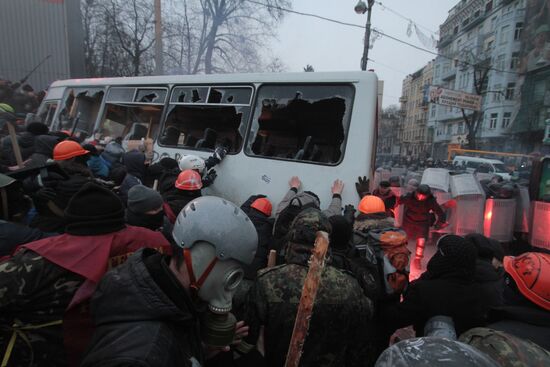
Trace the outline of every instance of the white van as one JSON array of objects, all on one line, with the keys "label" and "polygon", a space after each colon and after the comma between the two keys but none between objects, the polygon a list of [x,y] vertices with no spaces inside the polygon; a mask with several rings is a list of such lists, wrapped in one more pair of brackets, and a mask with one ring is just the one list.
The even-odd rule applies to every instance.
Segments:
[{"label": "white van", "polygon": [[467,171],[472,173],[478,170],[478,171],[486,169],[488,171],[483,173],[491,173],[499,176],[506,180],[510,180],[511,176],[510,172],[506,170],[504,163],[502,161],[498,160],[482,158],[465,156],[456,156],[453,160],[453,165],[459,167],[464,167]]},{"label": "white van", "polygon": [[66,80],[53,83],[50,90],[64,90],[60,111],[56,111],[53,128],[70,130],[84,138],[121,137],[125,140],[150,140],[155,161],[168,156],[177,159],[185,154],[194,154],[205,158],[211,155],[216,146],[223,145],[229,147],[229,153],[220,165],[215,167],[219,177],[204,193],[222,196],[240,205],[252,194],[266,194],[275,206],[287,192],[290,176],[297,175],[302,181],[302,189],[313,191],[320,197],[322,209],[330,203],[332,182],[337,178],[346,182],[342,202],[357,204],[358,198],[353,185],[358,176],[370,176],[376,149],[377,76],[371,72],[344,72],[316,73],[243,74],[168,76]]}]

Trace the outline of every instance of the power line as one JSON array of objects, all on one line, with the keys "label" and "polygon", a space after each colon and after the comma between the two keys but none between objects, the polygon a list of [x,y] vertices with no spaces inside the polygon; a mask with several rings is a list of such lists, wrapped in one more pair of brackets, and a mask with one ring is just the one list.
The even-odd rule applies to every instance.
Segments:
[{"label": "power line", "polygon": [[389,69],[395,72],[397,72],[406,75],[407,75],[411,73],[400,70],[388,65],[374,60],[370,58],[368,60],[376,64]]},{"label": "power line", "polygon": [[[364,26],[352,23],[345,22],[315,14],[296,11],[291,9],[285,8],[275,5],[268,4],[252,0],[244,0],[244,1],[269,8],[281,11],[318,19],[346,26],[357,28],[364,30]],[[373,27],[372,32],[388,38],[397,42],[427,53],[453,61],[457,61],[465,65],[476,67],[476,64],[456,58],[444,55],[416,45],[387,34]],[[480,69],[492,70],[494,71],[517,75],[521,75],[521,73],[512,71],[498,69],[493,67],[480,67]]]}]

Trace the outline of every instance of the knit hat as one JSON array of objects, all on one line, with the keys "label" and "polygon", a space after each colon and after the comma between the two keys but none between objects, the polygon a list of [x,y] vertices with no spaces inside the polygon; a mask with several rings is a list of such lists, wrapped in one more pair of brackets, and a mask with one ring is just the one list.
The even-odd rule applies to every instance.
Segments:
[{"label": "knit hat", "polygon": [[495,258],[502,262],[504,257],[504,251],[500,243],[496,240],[489,238],[477,233],[466,235],[465,238],[474,244],[477,250],[479,258],[485,260],[490,261]]},{"label": "knit hat", "polygon": [[380,180],[379,186],[385,188],[389,188],[391,184],[390,183],[389,181],[385,180],[381,181]]},{"label": "knit hat", "polygon": [[156,191],[143,185],[134,185],[128,192],[128,199],[127,203],[128,209],[134,213],[139,214],[143,214],[150,211],[159,209],[163,205],[163,201],[161,195]]},{"label": "knit hat", "polygon": [[457,273],[469,278],[473,277],[475,271],[475,267],[477,255],[477,250],[473,243],[457,235],[447,235],[440,238],[437,245],[438,249],[427,265],[427,276],[431,278],[436,278],[443,274],[452,273]]},{"label": "knit hat", "polygon": [[44,135],[48,134],[49,130],[48,126],[40,122],[33,122],[28,124],[26,128],[27,132],[28,132],[34,135]]},{"label": "knit hat", "polygon": [[124,206],[119,197],[111,191],[95,183],[87,183],[71,198],[64,212],[67,223],[65,232],[70,234],[83,236],[98,235],[116,232],[125,227]]}]

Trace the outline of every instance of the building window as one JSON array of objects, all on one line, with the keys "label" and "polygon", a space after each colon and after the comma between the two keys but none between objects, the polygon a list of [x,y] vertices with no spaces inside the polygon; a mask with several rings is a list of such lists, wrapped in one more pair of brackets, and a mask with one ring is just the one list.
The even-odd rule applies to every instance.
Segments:
[{"label": "building window", "polygon": [[490,0],[486,2],[485,9],[486,12],[490,12],[493,8],[493,0]]},{"label": "building window", "polygon": [[514,70],[518,68],[520,59],[519,54],[519,52],[513,52],[512,55],[510,64],[510,68]]},{"label": "building window", "polygon": [[520,22],[516,23],[514,35],[514,40],[520,40],[522,34],[523,28],[523,22]]},{"label": "building window", "polygon": [[502,54],[498,56],[496,62],[496,68],[499,71],[503,70],[505,66],[505,56],[506,55]]},{"label": "building window", "polygon": [[491,40],[487,42],[486,47],[486,51],[488,51],[488,52],[492,50],[493,48],[494,40]]},{"label": "building window", "polygon": [[506,100],[510,100],[514,99],[515,83],[508,83],[506,91],[506,95],[505,96]]},{"label": "building window", "polygon": [[498,113],[493,113],[490,115],[489,128],[491,129],[495,129],[497,125],[498,117]]},{"label": "building window", "polygon": [[500,33],[500,44],[504,44],[506,43],[508,39],[508,35],[510,27],[509,25],[506,25],[502,27]]},{"label": "building window", "polygon": [[463,128],[464,130],[464,123],[462,122],[461,121],[458,125],[458,134],[462,134],[464,133]]},{"label": "building window", "polygon": [[494,86],[494,89],[492,95],[492,102],[500,102],[501,100],[501,86],[502,85],[498,84]]},{"label": "building window", "polygon": [[457,34],[459,29],[459,28],[458,24],[457,26],[455,26],[453,30],[453,34]]},{"label": "building window", "polygon": [[451,135],[452,133],[452,124],[449,124],[447,127],[447,135]]},{"label": "building window", "polygon": [[503,128],[507,128],[510,124],[511,118],[511,114],[510,112],[506,112],[503,114],[502,127]]}]

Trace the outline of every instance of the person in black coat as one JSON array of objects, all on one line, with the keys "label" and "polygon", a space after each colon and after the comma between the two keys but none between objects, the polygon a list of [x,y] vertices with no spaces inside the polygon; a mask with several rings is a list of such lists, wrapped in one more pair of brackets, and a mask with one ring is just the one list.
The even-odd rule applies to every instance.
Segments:
[{"label": "person in black coat", "polygon": [[502,264],[504,253],[502,247],[498,241],[486,237],[480,234],[471,234],[464,237],[475,245],[478,253],[478,257],[476,261],[475,281],[480,287],[483,294],[483,304],[485,312],[489,310],[489,308],[501,306],[503,303],[504,281],[504,271]]},{"label": "person in black coat", "polygon": [[247,215],[256,228],[258,235],[258,248],[253,261],[250,266],[245,267],[245,279],[255,280],[257,275],[257,271],[266,267],[269,250],[269,244],[272,240],[272,234],[274,219],[270,218],[272,206],[270,202],[265,195],[252,195],[246,202],[241,205],[241,208]]},{"label": "person in black coat", "polygon": [[474,275],[477,255],[475,246],[470,242],[459,236],[453,235],[448,235],[440,238],[437,251],[427,264],[427,271],[418,279],[410,284],[403,296],[403,301],[397,305],[388,307],[381,311],[388,329],[388,336],[398,329],[412,324],[418,336],[423,336],[425,323],[434,316],[447,316],[452,318],[458,335],[471,328],[483,325],[483,315],[481,303],[482,295],[478,286],[474,281]]}]

